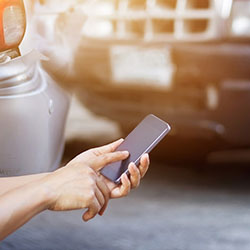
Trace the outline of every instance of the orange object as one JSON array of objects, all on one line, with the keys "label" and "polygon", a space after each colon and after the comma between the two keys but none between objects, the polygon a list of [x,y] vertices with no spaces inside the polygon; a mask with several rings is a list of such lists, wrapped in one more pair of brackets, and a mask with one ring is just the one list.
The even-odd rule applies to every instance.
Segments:
[{"label": "orange object", "polygon": [[26,26],[25,13],[24,5],[22,0],[0,0],[0,51],[4,51],[9,49],[16,48],[18,47],[22,40],[24,35]]}]

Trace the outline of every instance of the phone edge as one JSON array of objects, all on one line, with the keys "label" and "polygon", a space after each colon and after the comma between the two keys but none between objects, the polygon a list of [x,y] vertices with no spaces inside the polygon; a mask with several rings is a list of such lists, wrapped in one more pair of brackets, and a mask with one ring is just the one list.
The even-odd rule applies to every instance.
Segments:
[{"label": "phone edge", "polygon": [[[170,132],[171,128],[169,124],[165,122],[165,123],[167,126],[167,128],[159,135],[160,136],[156,138],[141,155],[137,158],[135,162],[134,162],[136,166],[138,166],[141,156],[146,153],[150,153],[164,137]],[[121,176],[116,180],[115,179],[114,183],[119,185],[121,182]],[[124,173],[128,175],[129,175],[129,170],[127,169]]]}]

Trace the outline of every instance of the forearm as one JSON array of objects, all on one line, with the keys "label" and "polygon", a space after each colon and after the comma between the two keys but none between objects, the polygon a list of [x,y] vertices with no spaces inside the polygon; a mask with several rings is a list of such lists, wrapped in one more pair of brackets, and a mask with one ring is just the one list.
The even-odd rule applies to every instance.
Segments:
[{"label": "forearm", "polygon": [[18,188],[34,181],[38,181],[44,177],[48,175],[48,173],[44,173],[40,174],[28,175],[16,177],[4,177],[0,178],[0,196],[16,188]]},{"label": "forearm", "polygon": [[50,206],[52,199],[52,195],[47,187],[46,187],[44,179],[26,184],[18,188],[12,190],[6,193],[0,197],[0,240],[2,240],[17,229],[28,221],[37,214],[48,208]]}]

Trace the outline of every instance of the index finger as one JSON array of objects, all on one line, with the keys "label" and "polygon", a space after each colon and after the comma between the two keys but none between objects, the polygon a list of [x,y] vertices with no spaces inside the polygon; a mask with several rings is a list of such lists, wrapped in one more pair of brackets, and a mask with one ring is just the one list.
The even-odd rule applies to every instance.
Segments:
[{"label": "index finger", "polygon": [[96,167],[94,168],[97,172],[98,171],[107,165],[111,163],[112,163],[124,160],[128,158],[129,154],[129,152],[127,151],[116,151],[118,152],[113,152],[104,154],[100,156],[96,159]]},{"label": "index finger", "polygon": [[121,138],[121,139],[118,140],[109,144],[99,147],[92,149],[96,154],[101,155],[107,153],[114,152],[117,148],[117,147],[125,140]]}]

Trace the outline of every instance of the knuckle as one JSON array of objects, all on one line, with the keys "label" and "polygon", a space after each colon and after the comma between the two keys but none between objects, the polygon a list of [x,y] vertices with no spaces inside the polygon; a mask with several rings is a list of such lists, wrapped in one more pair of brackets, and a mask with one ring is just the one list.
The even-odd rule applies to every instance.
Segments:
[{"label": "knuckle", "polygon": [[102,207],[99,203],[97,206],[96,214],[97,213],[101,210]]},{"label": "knuckle", "polygon": [[106,164],[110,162],[110,156],[106,154],[105,156],[104,154],[102,160],[104,164]]},{"label": "knuckle", "polygon": [[88,176],[89,174],[89,179],[92,180],[90,181],[95,183],[97,179],[97,175],[94,170],[90,169],[92,170],[89,170]]},{"label": "knuckle", "polygon": [[104,155],[103,156],[103,161],[107,162],[108,160],[108,155],[106,154]]},{"label": "knuckle", "polygon": [[88,167],[88,174],[91,176],[95,176],[95,172],[92,168]]}]

